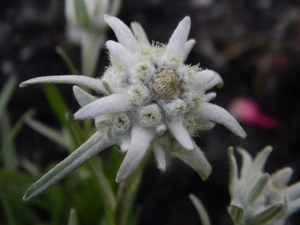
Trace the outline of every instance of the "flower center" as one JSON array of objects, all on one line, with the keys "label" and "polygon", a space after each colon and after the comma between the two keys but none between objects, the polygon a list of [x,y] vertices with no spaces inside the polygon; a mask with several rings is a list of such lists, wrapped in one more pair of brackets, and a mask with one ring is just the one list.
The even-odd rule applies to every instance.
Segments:
[{"label": "flower center", "polygon": [[181,83],[182,83],[178,76],[173,69],[163,69],[156,72],[153,79],[153,90],[157,97],[163,99],[172,99],[176,98],[179,94]]}]

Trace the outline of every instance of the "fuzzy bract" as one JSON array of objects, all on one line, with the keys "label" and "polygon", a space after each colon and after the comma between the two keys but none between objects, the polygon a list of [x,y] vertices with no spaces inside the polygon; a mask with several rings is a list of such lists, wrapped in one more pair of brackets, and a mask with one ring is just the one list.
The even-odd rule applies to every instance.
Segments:
[{"label": "fuzzy bract", "polygon": [[66,76],[62,79],[57,76],[52,76],[36,78],[23,82],[21,86],[40,83],[71,83],[89,88],[104,95],[104,97],[93,97],[78,87],[74,87],[74,94],[82,108],[74,114],[74,119],[94,119],[98,133],[102,135],[103,142],[119,146],[126,155],[117,175],[116,181],[120,182],[131,174],[137,167],[147,151],[153,150],[159,167],[163,172],[166,168],[166,155],[172,155],[177,157],[197,171],[202,178],[206,179],[211,172],[211,167],[204,155],[194,141],[192,137],[200,131],[213,128],[216,122],[222,124],[235,134],[243,138],[247,135],[234,118],[224,109],[216,105],[209,103],[217,94],[206,92],[216,85],[223,84],[221,77],[214,71],[201,68],[197,65],[193,66],[183,64],[196,41],[187,39],[191,25],[190,18],[186,17],[180,22],[166,45],[156,42],[150,43],[142,27],[137,22],[131,23],[131,29],[117,18],[106,15],[105,20],[115,33],[118,41],[107,41],[106,46],[108,50],[111,64],[106,70],[101,78],[91,78],[83,76]]}]

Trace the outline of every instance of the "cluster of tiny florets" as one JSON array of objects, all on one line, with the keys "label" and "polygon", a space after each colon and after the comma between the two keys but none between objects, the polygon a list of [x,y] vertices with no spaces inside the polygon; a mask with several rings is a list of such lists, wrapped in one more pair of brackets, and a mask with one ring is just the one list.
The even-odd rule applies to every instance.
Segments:
[{"label": "cluster of tiny florets", "polygon": [[157,104],[153,104],[149,105],[140,109],[138,112],[138,117],[141,121],[142,122],[148,127],[156,127],[159,125],[162,118],[162,116],[159,108]]},{"label": "cluster of tiny florets", "polygon": [[153,82],[152,87],[154,92],[158,99],[173,99],[177,97],[178,97],[180,91],[181,85],[181,80],[174,70],[172,69],[161,69],[163,70],[156,71],[155,75],[153,78]]},{"label": "cluster of tiny florets", "polygon": [[[110,55],[111,61],[111,65],[104,75],[103,80],[107,82],[113,93],[119,93],[126,92],[137,108],[132,113],[131,118],[141,120],[147,127],[158,126],[165,118],[173,119],[177,116],[185,116],[184,122],[190,135],[194,135],[200,130],[205,130],[207,126],[205,121],[197,118],[197,115],[187,114],[190,111],[197,111],[205,101],[204,90],[194,90],[190,88],[190,84],[195,84],[197,78],[196,74],[202,71],[198,64],[193,66],[177,63],[169,65],[162,63],[165,57],[164,53],[166,49],[166,45],[156,42],[148,46],[139,48],[135,56],[135,61],[129,70],[121,63],[117,61],[115,55]],[[180,57],[180,55],[175,56],[170,53],[167,62],[170,61],[174,62],[174,58]]]}]

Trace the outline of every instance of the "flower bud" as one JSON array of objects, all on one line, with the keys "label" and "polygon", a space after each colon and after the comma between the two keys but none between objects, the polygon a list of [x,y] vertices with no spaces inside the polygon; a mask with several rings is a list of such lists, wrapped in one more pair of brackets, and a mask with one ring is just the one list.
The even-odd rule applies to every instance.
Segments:
[{"label": "flower bud", "polygon": [[158,105],[154,104],[147,106],[139,110],[139,118],[143,124],[144,123],[147,127],[156,127],[161,124],[160,123],[162,116],[159,109]]},{"label": "flower bud", "polygon": [[128,96],[132,99],[135,104],[140,106],[148,102],[149,98],[150,98],[148,89],[145,85],[139,84],[135,84],[137,85],[132,85],[127,91]]},{"label": "flower bud", "polygon": [[118,130],[122,131],[126,131],[130,128],[131,124],[130,118],[124,113],[118,113],[115,117],[113,123],[114,127]]},{"label": "flower bud", "polygon": [[133,69],[133,73],[131,77],[131,82],[134,83],[148,83],[153,76],[155,72],[155,68],[147,61],[143,61],[138,63],[137,63],[135,67]]}]

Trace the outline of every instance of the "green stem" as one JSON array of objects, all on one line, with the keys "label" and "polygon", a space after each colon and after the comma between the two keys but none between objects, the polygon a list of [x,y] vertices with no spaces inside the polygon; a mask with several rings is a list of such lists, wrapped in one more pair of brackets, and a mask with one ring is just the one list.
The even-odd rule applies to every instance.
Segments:
[{"label": "green stem", "polygon": [[117,194],[117,198],[116,217],[117,225],[133,225],[132,221],[134,218],[132,210],[133,210],[135,200],[140,186],[143,172],[145,168],[146,164],[149,160],[150,155],[151,155],[149,151],[148,152],[134,173],[129,177],[120,183]]},{"label": "green stem", "polygon": [[93,158],[88,164],[89,168],[92,173],[94,178],[96,178],[97,183],[99,187],[98,190],[99,190],[99,194],[103,200],[103,204],[105,205],[106,216],[108,220],[110,225],[117,225],[116,222],[115,217],[116,199],[111,186],[104,172],[103,166],[101,160],[98,158]]}]

